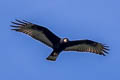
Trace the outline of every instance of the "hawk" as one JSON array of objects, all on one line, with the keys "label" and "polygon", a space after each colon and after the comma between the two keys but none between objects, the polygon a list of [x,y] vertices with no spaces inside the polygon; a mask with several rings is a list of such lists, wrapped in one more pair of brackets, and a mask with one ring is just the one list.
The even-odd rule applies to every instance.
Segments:
[{"label": "hawk", "polygon": [[15,27],[15,29],[11,29],[15,31],[24,33],[41,42],[45,44],[53,49],[52,53],[46,58],[47,60],[56,61],[57,58],[62,51],[73,51],[84,52],[88,52],[97,54],[105,56],[109,49],[108,50],[108,46],[104,45],[101,43],[90,40],[76,40],[72,41],[67,38],[61,38],[57,36],[52,32],[48,29],[42,26],[35,24],[32,23],[24,20],[21,21],[16,19],[16,22],[11,22],[16,25],[11,25],[11,27]]}]

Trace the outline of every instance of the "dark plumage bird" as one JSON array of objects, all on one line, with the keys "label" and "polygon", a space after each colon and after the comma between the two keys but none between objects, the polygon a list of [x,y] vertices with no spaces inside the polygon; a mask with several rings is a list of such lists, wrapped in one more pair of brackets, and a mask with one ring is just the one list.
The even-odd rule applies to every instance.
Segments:
[{"label": "dark plumage bird", "polygon": [[28,35],[37,40],[42,42],[53,49],[52,53],[46,58],[48,60],[55,61],[60,53],[60,52],[65,51],[74,51],[85,52],[89,52],[105,56],[105,53],[109,53],[106,51],[110,50],[108,48],[108,46],[106,46],[101,43],[95,42],[96,41],[86,40],[79,40],[71,41],[67,38],[60,38],[53,33],[49,30],[46,28],[42,26],[37,25],[27,21],[23,20],[24,21],[16,20],[16,22],[12,22],[13,24],[17,24],[15,25],[11,25],[11,27],[15,27],[17,29],[11,29],[13,30],[24,33]]}]

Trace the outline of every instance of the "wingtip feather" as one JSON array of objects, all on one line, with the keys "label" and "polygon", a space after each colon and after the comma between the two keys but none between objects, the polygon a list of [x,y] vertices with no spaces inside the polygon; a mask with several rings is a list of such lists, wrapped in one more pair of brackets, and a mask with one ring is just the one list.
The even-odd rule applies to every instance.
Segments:
[{"label": "wingtip feather", "polygon": [[19,29],[10,29],[14,31],[18,31],[19,33]]},{"label": "wingtip feather", "polygon": [[19,26],[10,25],[11,27],[15,27],[18,28]]}]

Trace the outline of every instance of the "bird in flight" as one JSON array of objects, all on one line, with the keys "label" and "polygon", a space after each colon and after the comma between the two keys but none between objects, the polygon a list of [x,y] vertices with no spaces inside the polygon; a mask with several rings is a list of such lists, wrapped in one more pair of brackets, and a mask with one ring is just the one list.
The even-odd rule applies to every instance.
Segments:
[{"label": "bird in flight", "polygon": [[108,50],[109,50],[108,47],[109,46],[104,45],[101,43],[90,40],[77,40],[71,41],[67,38],[61,38],[57,36],[52,32],[48,29],[42,26],[35,24],[32,23],[24,20],[21,21],[16,19],[16,22],[11,22],[15,25],[11,25],[11,27],[15,27],[15,29],[11,29],[15,31],[24,33],[41,42],[45,44],[53,49],[52,53],[46,58],[47,60],[56,61],[57,58],[59,54],[63,51],[73,51],[84,52],[88,52],[97,54],[105,56]]}]

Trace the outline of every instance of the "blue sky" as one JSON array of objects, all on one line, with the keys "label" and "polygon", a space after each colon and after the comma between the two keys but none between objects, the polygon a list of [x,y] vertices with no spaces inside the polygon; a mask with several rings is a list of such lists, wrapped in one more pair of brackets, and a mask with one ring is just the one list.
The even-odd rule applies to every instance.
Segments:
[{"label": "blue sky", "polygon": [[[120,32],[120,4],[119,6],[120,1],[118,0],[1,0],[0,3],[0,22],[1,20],[0,39],[0,80],[120,80],[120,55],[119,51],[120,45],[119,46],[120,36],[119,38]],[[45,58],[51,53],[52,49],[41,43],[24,34],[15,32],[10,30],[12,28],[8,26],[11,25],[11,21],[15,21],[13,20],[18,19],[22,20],[23,19],[46,27],[62,38],[67,37],[71,40],[82,39],[88,39],[103,43],[109,45],[111,50],[109,51],[109,55],[105,56],[106,57],[93,54],[86,53],[70,52],[62,52],[60,56],[58,58],[56,62],[47,61]]]}]

